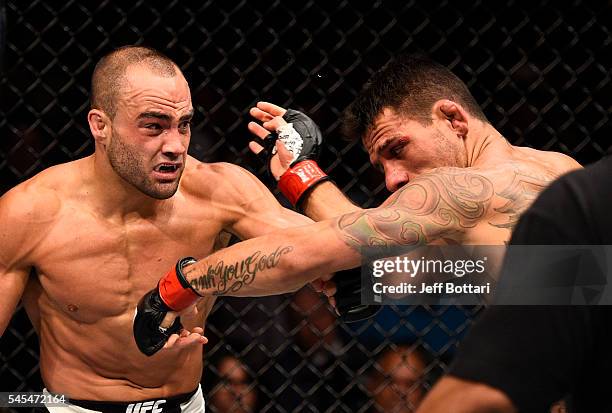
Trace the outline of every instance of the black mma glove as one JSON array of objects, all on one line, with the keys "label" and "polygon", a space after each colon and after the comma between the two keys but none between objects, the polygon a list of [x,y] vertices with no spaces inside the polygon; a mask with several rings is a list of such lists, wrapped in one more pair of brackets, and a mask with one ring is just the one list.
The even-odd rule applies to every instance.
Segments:
[{"label": "black mma glove", "polygon": [[293,166],[302,161],[307,160],[311,160],[318,161],[323,141],[322,134],[318,126],[313,120],[303,113],[299,111],[288,109],[282,118],[289,124],[292,124],[293,129],[300,136],[297,137],[286,136],[290,134],[290,129],[285,130],[281,127],[278,133],[278,138],[282,140],[288,150],[294,154],[294,159],[289,166]]},{"label": "black mma glove", "polygon": [[137,346],[141,352],[148,356],[152,355],[158,351],[164,346],[171,334],[178,333],[183,329],[179,316],[169,328],[165,329],[160,326],[168,311],[173,311],[163,301],[160,295],[157,287],[149,292],[139,301],[136,312],[133,325],[133,332]]},{"label": "black mma glove", "polygon": [[382,306],[376,305],[365,305],[361,303],[361,294],[362,288],[360,274],[360,270],[346,270],[337,272],[332,279],[336,285],[336,293],[334,297],[336,301],[336,308],[343,321],[348,322],[352,322],[361,321],[375,316],[380,310]]},{"label": "black mma glove", "polygon": [[323,141],[321,131],[315,122],[303,113],[289,108],[283,116],[287,124],[280,127],[275,133],[270,135],[261,142],[264,148],[258,156],[265,161],[271,176],[270,161],[275,152],[275,145],[276,139],[280,139],[288,150],[294,155],[289,168],[278,180],[278,187],[283,194],[294,206],[298,206],[308,192],[317,185],[330,179],[321,169],[317,163]]},{"label": "black mma glove", "polygon": [[189,284],[182,273],[182,268],[186,265],[197,262],[194,258],[188,257],[179,260],[175,267],[160,280],[157,287],[145,294],[138,303],[133,323],[133,332],[136,343],[140,351],[146,355],[151,356],[162,348],[172,334],[179,333],[183,328],[180,321],[180,317],[176,318],[171,326],[167,328],[160,327],[162,322],[169,311],[179,312],[193,304],[200,297]]}]

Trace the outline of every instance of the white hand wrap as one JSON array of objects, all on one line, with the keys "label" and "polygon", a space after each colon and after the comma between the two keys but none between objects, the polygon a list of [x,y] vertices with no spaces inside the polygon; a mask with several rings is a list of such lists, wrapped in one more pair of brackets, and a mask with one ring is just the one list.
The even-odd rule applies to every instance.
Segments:
[{"label": "white hand wrap", "polygon": [[[292,158],[289,163],[290,164],[294,162],[298,157],[301,153],[303,145],[303,140],[299,133],[295,130],[292,123],[288,123],[281,126],[277,129],[278,138],[292,154]],[[276,152],[276,147],[271,150],[274,155]]]}]

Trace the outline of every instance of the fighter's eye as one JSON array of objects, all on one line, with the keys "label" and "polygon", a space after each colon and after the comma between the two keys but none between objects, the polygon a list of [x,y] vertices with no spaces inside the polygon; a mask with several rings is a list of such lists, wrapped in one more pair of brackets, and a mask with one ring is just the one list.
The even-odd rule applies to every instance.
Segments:
[{"label": "fighter's eye", "polygon": [[161,125],[160,125],[157,123],[148,123],[144,125],[145,128],[151,130],[156,131],[161,130]]},{"label": "fighter's eye", "polygon": [[179,124],[179,129],[183,130],[181,131],[188,131],[191,125],[191,121],[186,121]]},{"label": "fighter's eye", "polygon": [[389,152],[391,155],[396,157],[400,155],[405,145],[406,144],[403,143],[396,145],[391,148],[390,148]]}]

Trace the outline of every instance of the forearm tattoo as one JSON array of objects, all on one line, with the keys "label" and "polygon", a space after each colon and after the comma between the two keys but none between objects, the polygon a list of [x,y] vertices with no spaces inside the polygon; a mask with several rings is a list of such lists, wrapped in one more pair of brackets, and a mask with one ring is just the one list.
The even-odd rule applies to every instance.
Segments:
[{"label": "forearm tattoo", "polygon": [[485,215],[487,205],[494,194],[493,185],[486,177],[477,174],[461,172],[425,175],[397,191],[383,207],[357,214],[345,215],[338,220],[338,227],[347,243],[357,249],[364,246],[392,247],[397,246],[416,246],[425,244],[442,237],[451,236],[460,229],[473,227]]},{"label": "forearm tattoo", "polygon": [[294,250],[292,246],[279,246],[277,249],[270,253],[255,252],[243,260],[232,263],[226,263],[222,260],[207,266],[204,270],[194,267],[185,269],[185,274],[188,279],[196,277],[190,281],[191,286],[198,291],[207,294],[211,294],[216,296],[231,293],[236,293],[244,287],[250,285],[260,273],[278,266],[281,260],[282,256],[289,253]]}]

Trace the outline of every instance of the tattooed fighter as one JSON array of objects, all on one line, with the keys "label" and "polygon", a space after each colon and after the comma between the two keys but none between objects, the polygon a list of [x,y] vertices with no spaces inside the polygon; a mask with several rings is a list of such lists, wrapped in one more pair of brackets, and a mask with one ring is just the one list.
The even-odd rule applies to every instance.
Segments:
[{"label": "tattooed fighter", "polygon": [[141,301],[135,332],[141,347],[151,350],[164,344],[163,331],[172,316],[168,317],[161,331],[149,328],[151,319],[158,326],[169,309],[179,311],[202,296],[229,295],[243,296],[275,294],[295,289],[324,273],[358,266],[360,262],[360,247],[371,245],[477,244],[486,245],[502,245],[509,240],[512,228],[519,216],[549,182],[561,174],[580,167],[578,163],[562,154],[512,146],[489,122],[463,82],[446,68],[422,57],[406,56],[395,61],[375,76],[345,114],[344,127],[350,137],[361,139],[373,165],[384,172],[387,188],[394,193],[378,208],[363,210],[352,204],[325,176],[312,159],[321,141],[320,133],[312,121],[303,114],[261,102],[250,113],[263,124],[250,123],[249,129],[260,138],[265,138],[273,131],[286,146],[277,143],[274,150],[268,139],[263,141],[264,147],[252,143],[251,148],[271,156],[270,167],[285,195],[319,223],[308,226],[286,230],[243,242],[195,262],[191,260],[182,261],[160,281],[159,286]]},{"label": "tattooed fighter", "polygon": [[187,330],[171,336],[164,350],[149,359],[139,352],[131,336],[135,305],[140,297],[159,282],[159,273],[185,255],[205,256],[216,250],[225,231],[249,238],[292,225],[310,223],[306,217],[283,208],[256,178],[241,168],[230,164],[204,164],[187,155],[191,132],[190,123],[194,112],[188,84],[176,64],[155,50],[141,47],[125,47],[112,52],[100,60],[93,73],[91,103],[88,119],[95,146],[94,155],[48,169],[9,191],[0,198],[0,277],[3,295],[0,305],[0,333],[4,332],[20,297],[40,339],[40,368],[43,381],[50,392],[66,394],[73,404],[65,408],[49,407],[52,411],[111,411],[202,412],[204,408],[201,389],[203,326],[214,300],[213,295],[199,302],[196,309],[183,317]]}]

